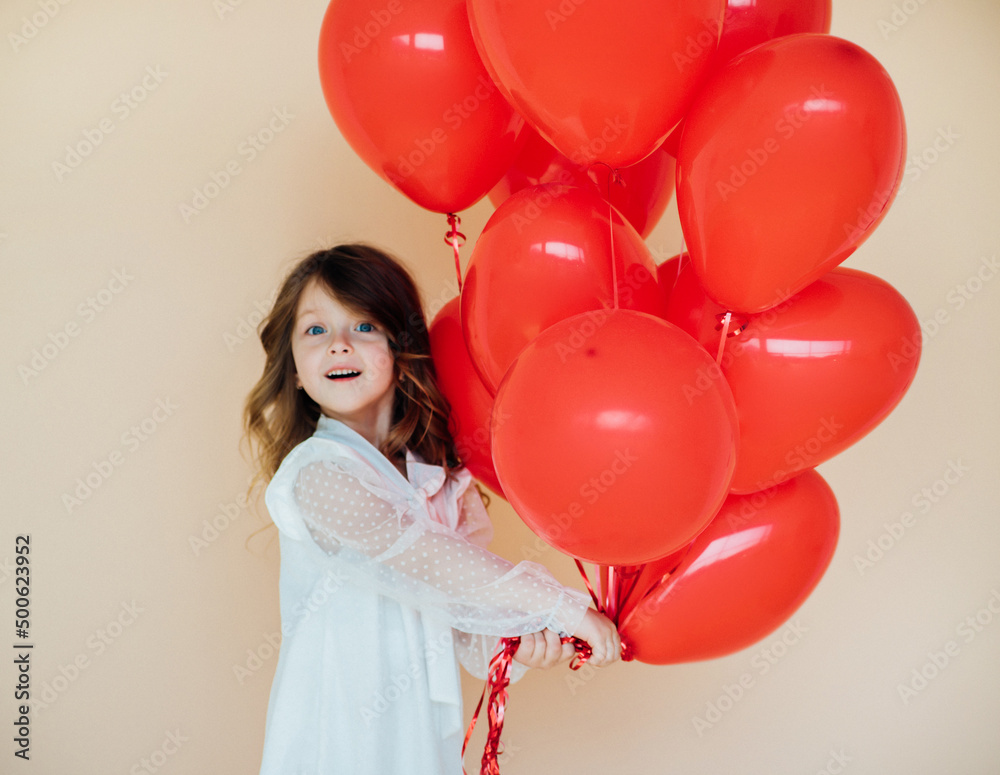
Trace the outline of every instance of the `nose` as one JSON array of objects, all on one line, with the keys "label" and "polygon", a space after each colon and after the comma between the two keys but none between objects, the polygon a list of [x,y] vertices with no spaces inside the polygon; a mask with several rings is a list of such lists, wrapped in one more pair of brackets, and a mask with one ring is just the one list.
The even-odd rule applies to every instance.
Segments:
[{"label": "nose", "polygon": [[330,352],[340,352],[349,353],[353,351],[353,347],[350,336],[350,332],[342,329],[334,331],[330,345]]}]

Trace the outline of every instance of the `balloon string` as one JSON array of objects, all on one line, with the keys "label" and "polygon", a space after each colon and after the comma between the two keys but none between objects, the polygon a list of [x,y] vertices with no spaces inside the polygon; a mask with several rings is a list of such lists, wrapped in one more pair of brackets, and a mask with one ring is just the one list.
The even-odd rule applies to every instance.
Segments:
[{"label": "balloon string", "polygon": [[605,167],[609,170],[606,188],[607,192],[609,233],[613,292],[613,309],[617,310],[619,308],[617,274],[617,264],[615,252],[614,234],[613,227],[613,210],[611,192],[611,188],[612,182],[621,185],[625,185],[618,169],[613,168],[605,162],[596,161],[588,166],[600,165]]},{"label": "balloon string", "polygon": [[680,252],[678,255],[677,270],[674,282],[675,287],[680,278],[682,268],[683,268],[685,256],[685,239],[682,233]]},{"label": "balloon string", "polygon": [[620,566],[616,569],[619,580],[614,621],[616,625],[626,601],[629,599],[637,586],[639,577],[645,565],[639,565],[637,566]]},{"label": "balloon string", "polygon": [[749,323],[747,316],[736,314],[728,310],[724,313],[719,313],[716,317],[720,324],[716,326],[716,330],[721,330],[720,340],[716,359],[717,365],[721,364],[726,340],[730,337],[739,336],[746,329]]},{"label": "balloon string", "polygon": [[464,245],[466,241],[466,236],[457,230],[460,223],[460,219],[458,215],[454,213],[447,213],[447,219],[450,229],[444,238],[445,243],[452,246],[454,253],[455,267],[459,292],[461,292],[462,286],[462,279],[459,248]]},{"label": "balloon string", "polygon": [[618,606],[619,582],[615,566],[611,564],[608,568],[607,608],[605,612],[609,619],[615,621],[618,610]]},{"label": "balloon string", "polygon": [[595,593],[584,567],[579,559],[574,558],[575,562],[594,603],[598,611],[604,613],[604,607]]},{"label": "balloon string", "polygon": [[728,330],[732,317],[731,311],[726,311],[723,318],[720,340],[716,359],[717,365],[721,363],[725,344],[728,334]]},{"label": "balloon string", "polygon": [[[620,619],[626,603],[634,593],[645,565],[633,566],[619,566],[615,569],[618,581],[614,614],[611,618],[617,628],[621,625]],[[621,646],[621,659],[626,662],[635,660],[628,640],[622,637]]]},{"label": "balloon string", "polygon": [[[465,736],[461,753],[463,759],[488,690],[489,696],[487,707],[487,714],[489,726],[483,755],[481,761],[480,775],[500,775],[498,758],[501,752],[500,739],[504,723],[506,706],[514,656],[520,645],[520,637],[501,638],[499,650],[491,660],[487,680]],[[569,664],[571,670],[579,670],[592,655],[592,649],[586,642],[574,637],[562,636],[560,642],[572,644],[576,652]],[[463,763],[463,773],[467,772]]]},{"label": "balloon string", "polygon": [[616,263],[613,226],[613,211],[610,192],[611,186],[611,176],[609,173],[608,188],[609,228],[610,247],[612,270],[613,296],[613,309],[617,310],[619,308],[618,295],[618,289],[616,269]]}]

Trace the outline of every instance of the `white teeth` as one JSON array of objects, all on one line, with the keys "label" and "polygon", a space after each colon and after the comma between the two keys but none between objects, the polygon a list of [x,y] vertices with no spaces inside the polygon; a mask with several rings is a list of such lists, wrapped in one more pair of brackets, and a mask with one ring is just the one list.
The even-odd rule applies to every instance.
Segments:
[{"label": "white teeth", "polygon": [[338,376],[350,375],[355,374],[360,374],[360,372],[354,370],[348,369],[338,369],[327,373],[326,375],[327,377]]}]

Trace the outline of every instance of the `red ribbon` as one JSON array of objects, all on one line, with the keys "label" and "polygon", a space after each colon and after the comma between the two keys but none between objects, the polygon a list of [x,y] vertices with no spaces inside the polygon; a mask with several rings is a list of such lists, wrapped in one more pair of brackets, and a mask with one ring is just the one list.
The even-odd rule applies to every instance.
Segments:
[{"label": "red ribbon", "polygon": [[596,161],[587,166],[589,176],[589,168],[598,165],[608,168],[607,191],[609,238],[612,276],[613,296],[613,309],[617,310],[619,306],[617,276],[617,263],[615,255],[615,250],[613,224],[613,211],[611,191],[612,182],[625,187],[625,182],[621,175],[619,170],[604,162]]},{"label": "red ribbon", "polygon": [[604,612],[604,608],[593,588],[580,559],[574,558],[577,567],[591,596],[597,610],[603,613]]},{"label": "red ribbon", "polygon": [[455,266],[459,292],[461,292],[462,286],[462,280],[459,248],[464,245],[466,241],[466,236],[457,230],[460,223],[460,219],[458,215],[454,213],[448,213],[447,219],[450,229],[444,238],[445,243],[451,245],[454,252]]},{"label": "red ribbon", "polygon": [[[615,579],[614,590],[604,590],[603,596],[606,600],[606,604],[595,593],[581,560],[575,559],[576,565],[593,600],[597,609],[606,615],[618,626],[622,604],[631,595],[634,590],[643,566],[608,566],[609,582],[613,573]],[[634,657],[627,642],[623,640],[621,644],[621,660],[626,661],[633,661]],[[578,669],[587,659],[583,659],[580,664],[572,669]],[[580,647],[575,643],[579,652]],[[588,651],[587,657],[591,656]],[[585,646],[590,647],[580,641]]]},{"label": "red ribbon", "polygon": [[[490,693],[487,708],[489,728],[481,764],[480,775],[500,775],[498,757],[500,753],[500,738],[502,731],[513,659],[515,653],[520,645],[520,637],[501,638],[501,647],[490,663],[487,681],[468,728],[462,748],[463,758],[480,713],[488,689]],[[561,637],[561,643],[572,643],[576,652],[569,665],[572,670],[579,670],[591,656],[593,650],[585,641],[572,637]]]}]

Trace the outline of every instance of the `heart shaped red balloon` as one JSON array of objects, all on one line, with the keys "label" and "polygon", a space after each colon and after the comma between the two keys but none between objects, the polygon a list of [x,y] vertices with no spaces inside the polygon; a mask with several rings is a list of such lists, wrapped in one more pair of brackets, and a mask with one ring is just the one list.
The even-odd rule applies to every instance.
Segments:
[{"label": "heart shaped red balloon", "polygon": [[557,183],[595,189],[606,201],[610,201],[644,239],[653,230],[667,206],[674,191],[675,159],[664,150],[658,149],[641,161],[619,171],[619,179],[614,181],[610,168],[603,164],[583,165],[575,163],[560,153],[529,126],[523,132],[527,137],[523,149],[498,184],[490,191],[489,196],[494,205],[498,206],[513,194],[529,186],[550,183]]},{"label": "heart shaped red balloon", "polygon": [[621,610],[619,629],[627,656],[649,664],[670,664],[721,657],[747,647],[772,633],[796,611],[820,581],[833,555],[839,534],[839,510],[833,492],[818,473],[811,471],[770,490],[750,495],[731,495],[708,526],[695,539],[682,560],[667,577],[632,595]]},{"label": "heart shaped red balloon", "polygon": [[486,387],[495,390],[516,355],[536,336],[551,325],[576,314],[613,307],[612,232],[619,307],[663,315],[666,308],[656,281],[656,266],[640,235],[594,191],[570,186],[546,185],[523,189],[504,202],[487,222],[470,259],[461,297],[461,315],[467,346]]},{"label": "heart shaped red balloon", "polygon": [[[708,77],[731,59],[751,48],[772,39],[796,33],[827,33],[830,29],[832,0],[755,0],[749,3],[744,0],[728,0],[718,48],[713,58]],[[684,123],[681,122],[664,143],[663,149],[676,156]]]},{"label": "heart shaped red balloon", "polygon": [[322,22],[319,51],[320,81],[328,107],[345,139],[368,166],[418,205],[433,211],[447,213],[463,210],[482,198],[503,174],[520,150],[519,134],[525,123],[496,88],[475,50],[464,0],[333,0]]},{"label": "heart shaped red balloon", "polygon": [[458,456],[473,475],[500,496],[504,497],[494,469],[490,447],[490,420],[495,397],[483,384],[474,368],[463,337],[459,312],[459,297],[447,302],[435,317],[429,328],[430,349],[436,372],[438,386],[451,405],[451,429]]},{"label": "heart shaped red balloon", "polygon": [[[731,487],[733,492],[746,493],[761,490],[788,479],[833,457],[873,430],[901,400],[916,374],[921,348],[920,325],[911,307],[891,285],[871,274],[839,266],[779,306],[759,314],[734,316],[730,329],[741,333],[727,338],[720,367],[702,373],[689,389],[692,396],[723,377],[732,390],[739,417],[741,448]],[[688,263],[682,268],[668,304],[668,318],[700,341],[710,354],[717,355],[721,333],[721,322],[725,311],[708,297]]]},{"label": "heart shaped red balloon", "polygon": [[591,0],[551,4],[497,0],[467,0],[474,38],[482,59],[507,98],[537,131],[563,154],[576,163],[602,161],[617,169],[638,162],[658,147],[682,115],[704,77],[719,36],[725,0],[633,0],[626,5],[614,0]]},{"label": "heart shaped red balloon", "polygon": [[689,401],[683,388],[713,362],[698,343],[678,328],[656,316],[620,309],[579,314],[549,327],[527,345],[504,376],[493,407],[492,450],[498,478],[511,505],[528,526],[551,545],[579,559],[605,564],[638,564],[669,554],[691,540],[710,520],[725,497],[736,455],[737,439],[735,413],[729,388],[720,380],[695,401]]},{"label": "heart shaped red balloon", "polygon": [[898,187],[904,169],[905,131],[901,102],[890,77],[874,57],[851,42],[824,34],[799,34],[779,38],[751,49],[722,67],[702,88],[686,117],[678,155],[677,205],[683,229],[696,271],[710,297],[729,309],[749,313],[767,310],[806,286],[847,258],[885,216]]},{"label": "heart shaped red balloon", "polygon": [[741,0],[728,0],[724,16],[722,31],[716,56],[716,61],[723,64],[751,48],[772,39],[798,33],[829,33],[832,11],[832,0],[755,0],[751,4]]},{"label": "heart shaped red balloon", "polygon": [[678,279],[680,269],[682,268],[682,258],[685,263],[689,261],[687,254],[672,257],[658,265],[657,270],[658,283],[662,295],[669,307],[669,298]]}]

